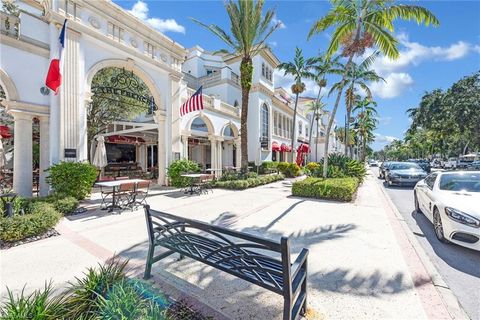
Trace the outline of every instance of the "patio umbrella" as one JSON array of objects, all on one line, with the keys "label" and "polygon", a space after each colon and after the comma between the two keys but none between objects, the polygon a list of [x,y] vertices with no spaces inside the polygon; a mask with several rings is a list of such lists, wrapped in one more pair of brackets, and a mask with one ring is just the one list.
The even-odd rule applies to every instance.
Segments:
[{"label": "patio umbrella", "polygon": [[97,167],[97,168],[102,169],[108,164],[107,161],[106,149],[105,144],[105,140],[103,136],[99,136],[97,139],[97,145],[94,156],[92,164]]}]

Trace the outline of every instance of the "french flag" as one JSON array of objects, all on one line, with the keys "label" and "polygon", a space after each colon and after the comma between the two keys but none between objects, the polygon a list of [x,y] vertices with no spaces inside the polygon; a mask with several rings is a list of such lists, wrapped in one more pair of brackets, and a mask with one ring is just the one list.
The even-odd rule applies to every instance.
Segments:
[{"label": "french flag", "polygon": [[65,19],[64,23],[59,36],[59,54],[58,58],[52,60],[50,64],[49,68],[45,82],[45,85],[57,94],[58,94],[58,90],[62,82],[62,67],[63,53],[65,48],[66,38],[66,31],[67,19]]}]

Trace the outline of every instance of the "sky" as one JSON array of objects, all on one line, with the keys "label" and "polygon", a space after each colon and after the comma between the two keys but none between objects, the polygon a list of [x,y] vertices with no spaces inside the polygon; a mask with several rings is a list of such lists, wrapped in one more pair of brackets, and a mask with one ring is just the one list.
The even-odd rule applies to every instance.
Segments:
[{"label": "sky", "polygon": [[[433,12],[440,21],[440,27],[431,27],[419,26],[414,22],[396,21],[394,34],[399,41],[400,58],[394,61],[381,56],[374,62],[373,69],[385,79],[386,83],[373,83],[371,87],[377,106],[379,123],[375,133],[376,139],[372,146],[374,150],[378,150],[394,139],[401,139],[411,123],[405,110],[417,106],[424,93],[438,88],[446,89],[459,79],[480,70],[480,0],[461,1],[433,0],[429,1],[407,1],[411,4],[421,5]],[[164,34],[187,48],[198,45],[207,50],[212,51],[225,48],[223,42],[207,30],[192,21],[191,17],[207,24],[213,23],[229,31],[229,20],[222,1],[191,0],[187,1],[113,1]],[[296,47],[301,48],[305,57],[311,57],[319,54],[327,48],[330,39],[331,29],[308,40],[307,35],[313,23],[327,13],[331,6],[328,1],[267,1],[265,7],[275,9],[276,14],[274,20],[281,22],[281,26],[269,39],[269,45],[280,61],[292,61]],[[275,86],[284,86],[290,93],[291,77],[285,77],[282,72],[275,71]],[[316,96],[318,90],[313,81],[306,80],[307,90],[304,95]],[[339,127],[344,125],[345,108],[342,102],[336,117]],[[328,111],[333,108],[334,95],[325,97]],[[340,79],[333,76],[328,78],[327,88]]]}]

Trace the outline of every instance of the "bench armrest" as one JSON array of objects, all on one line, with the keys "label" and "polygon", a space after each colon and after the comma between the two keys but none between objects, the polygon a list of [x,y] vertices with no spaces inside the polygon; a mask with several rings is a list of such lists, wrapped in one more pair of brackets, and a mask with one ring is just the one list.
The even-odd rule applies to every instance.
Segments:
[{"label": "bench armrest", "polygon": [[308,249],[303,248],[302,250],[296,259],[293,263],[291,267],[291,278],[294,279],[300,270],[304,263],[307,259],[309,251]]}]

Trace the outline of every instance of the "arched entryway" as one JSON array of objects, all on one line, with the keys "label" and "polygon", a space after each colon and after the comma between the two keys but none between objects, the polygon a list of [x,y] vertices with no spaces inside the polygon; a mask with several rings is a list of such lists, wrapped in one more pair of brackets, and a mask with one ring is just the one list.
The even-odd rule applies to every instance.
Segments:
[{"label": "arched entryway", "polygon": [[222,162],[221,166],[224,168],[229,167],[235,167],[239,166],[238,159],[238,153],[240,153],[239,136],[239,132],[237,127],[234,124],[230,123],[226,125],[222,130],[222,134],[223,140],[221,144],[222,150]]},{"label": "arched entryway", "polygon": [[212,156],[212,143],[210,139],[214,132],[213,126],[210,120],[205,116],[199,116],[192,119],[188,127],[190,132],[190,136],[188,138],[188,159],[192,160],[196,162],[200,165],[203,170],[210,169],[214,167],[214,160]]},{"label": "arched entryway", "polygon": [[134,71],[116,67],[109,66],[98,70],[92,79],[90,88],[91,92],[91,98],[87,105],[87,138],[89,146],[89,158],[92,159],[95,151],[96,139],[99,135],[104,136],[107,159],[107,165],[104,169],[104,175],[109,176],[127,175],[131,177],[138,177],[155,176],[158,169],[158,127],[154,121],[154,113],[157,109],[155,98],[147,85]]}]

